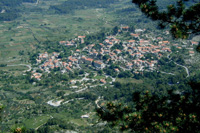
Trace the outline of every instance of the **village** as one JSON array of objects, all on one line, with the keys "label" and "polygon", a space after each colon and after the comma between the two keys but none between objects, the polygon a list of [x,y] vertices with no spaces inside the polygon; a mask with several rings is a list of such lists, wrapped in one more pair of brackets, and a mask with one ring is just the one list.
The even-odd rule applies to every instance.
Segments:
[{"label": "village", "polygon": [[[112,64],[118,64],[121,68],[115,68],[114,72],[119,73],[120,71],[133,70],[132,72],[136,74],[143,71],[153,71],[157,69],[157,64],[159,59],[164,56],[169,56],[172,52],[171,47],[173,46],[178,49],[187,48],[191,56],[195,55],[194,54],[193,45],[197,45],[199,42],[190,41],[184,44],[171,43],[169,40],[164,40],[162,36],[153,37],[152,35],[149,35],[147,29],[135,29],[135,33],[130,33],[130,40],[123,40],[117,39],[122,31],[128,33],[129,27],[125,26],[118,30],[118,34],[114,35],[106,36],[106,38],[103,42],[96,44],[91,44],[87,45],[82,49],[77,49],[72,52],[71,56],[63,58],[59,58],[59,53],[54,52],[52,53],[40,53],[37,59],[38,68],[35,68],[45,72],[49,72],[54,69],[59,69],[62,73],[71,72],[76,69],[82,69],[80,64],[84,64],[88,66],[92,67],[96,70],[101,70],[108,67]],[[69,41],[60,41],[59,44],[69,48],[74,47],[84,44],[86,36],[79,36],[73,40]],[[34,70],[32,76],[37,79],[40,80],[42,76],[42,73],[38,73]],[[169,34],[167,31],[165,35]],[[150,58],[146,57],[150,55]]]}]

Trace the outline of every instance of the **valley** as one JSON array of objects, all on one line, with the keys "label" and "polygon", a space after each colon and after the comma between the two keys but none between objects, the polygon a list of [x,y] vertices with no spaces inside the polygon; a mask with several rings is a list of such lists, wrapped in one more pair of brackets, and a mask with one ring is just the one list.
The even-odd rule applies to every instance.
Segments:
[{"label": "valley", "polygon": [[111,128],[109,124],[100,120],[96,113],[96,109],[105,105],[110,101],[126,103],[127,105],[134,106],[131,102],[133,92],[142,91],[147,89],[151,92],[155,94],[165,95],[168,90],[172,89],[181,91],[185,90],[190,91],[191,88],[187,85],[187,81],[195,79],[192,77],[200,74],[198,62],[200,58],[196,50],[199,43],[198,40],[174,40],[170,35],[168,29],[161,30],[155,27],[156,23],[147,18],[128,0],[123,1],[119,0],[109,1],[104,0],[100,3],[91,0],[92,3],[84,1],[69,9],[63,8],[62,4],[68,5],[70,3],[74,4],[73,0],[38,0],[33,2],[23,1],[20,6],[19,17],[10,21],[0,21],[0,105],[5,105],[2,116],[1,132],[8,132],[17,127],[25,127],[28,132],[94,132],[114,132],[118,129]]}]

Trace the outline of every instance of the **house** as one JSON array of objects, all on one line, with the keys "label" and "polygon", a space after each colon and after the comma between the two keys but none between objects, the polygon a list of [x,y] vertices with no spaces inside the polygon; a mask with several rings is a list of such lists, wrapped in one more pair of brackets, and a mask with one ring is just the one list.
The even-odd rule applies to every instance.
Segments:
[{"label": "house", "polygon": [[112,42],[115,43],[119,43],[121,41],[118,39],[113,39]]},{"label": "house", "polygon": [[189,51],[189,53],[191,56],[194,55],[194,51]]},{"label": "house", "polygon": [[128,31],[129,30],[129,26],[125,26],[121,28],[123,31]]},{"label": "house", "polygon": [[139,34],[137,34],[131,33],[130,35],[136,38],[139,38]]},{"label": "house", "polygon": [[67,65],[67,63],[66,62],[62,62],[62,67],[66,67]]},{"label": "house", "polygon": [[53,56],[58,57],[59,54],[55,52],[53,52]]},{"label": "house", "polygon": [[68,72],[72,71],[70,67],[68,66],[67,65],[66,69]]},{"label": "house", "polygon": [[171,49],[169,48],[163,48],[162,51],[167,52],[171,52]]},{"label": "house", "polygon": [[163,38],[161,37],[157,37],[157,40],[163,40]]},{"label": "house", "polygon": [[41,63],[41,60],[36,59],[37,63]]},{"label": "house", "polygon": [[130,43],[128,44],[135,45],[135,40],[129,40],[128,42]]},{"label": "house", "polygon": [[92,54],[93,56],[97,56],[98,54],[98,52],[93,52]]},{"label": "house", "polygon": [[129,69],[132,69],[133,65],[132,63],[129,63],[125,66]]},{"label": "house", "polygon": [[68,61],[74,63],[72,64],[78,63],[78,60],[74,58],[70,57],[69,56]]},{"label": "house", "polygon": [[41,73],[35,73],[30,77],[32,78],[36,78],[34,79],[41,80],[39,79],[43,76],[42,75]]},{"label": "house", "polygon": [[198,45],[198,42],[194,41],[191,41],[191,44],[194,45]]},{"label": "house", "polygon": [[93,61],[94,60],[90,58],[86,58],[85,61],[86,64],[91,65]]},{"label": "house", "polygon": [[149,41],[147,40],[140,40],[140,44],[141,46],[146,45],[150,44],[149,43]]},{"label": "house", "polygon": [[105,47],[103,43],[99,43],[99,44],[101,47]]},{"label": "house", "polygon": [[136,58],[137,57],[140,57],[141,53],[139,52],[137,53],[135,53]]},{"label": "house", "polygon": [[148,67],[150,68],[154,67],[154,63],[148,63]]},{"label": "house", "polygon": [[70,47],[74,46],[74,44],[69,43],[64,46]]},{"label": "house", "polygon": [[94,61],[94,66],[97,68],[103,69],[105,66],[105,64],[99,61]]},{"label": "house", "polygon": [[89,118],[89,115],[82,115],[81,118]]},{"label": "house", "polygon": [[75,50],[77,51],[75,52],[80,53],[80,50],[78,49]]},{"label": "house", "polygon": [[138,34],[142,33],[143,32],[145,31],[141,29],[135,29],[135,33]]},{"label": "house", "polygon": [[115,72],[120,72],[118,68],[115,68]]},{"label": "house", "polygon": [[100,79],[100,82],[104,84],[106,84],[106,81],[104,79]]},{"label": "house", "polygon": [[70,84],[75,84],[76,82],[76,80],[70,80]]},{"label": "house", "polygon": [[39,60],[43,60],[48,58],[49,56],[47,52],[43,53],[45,54],[39,54]]},{"label": "house", "polygon": [[83,39],[87,36],[78,36],[78,39]]},{"label": "house", "polygon": [[78,36],[78,40],[81,41],[81,44],[84,43],[84,38],[87,36]]},{"label": "house", "polygon": [[61,45],[65,45],[66,43],[66,41],[60,41],[59,44]]},{"label": "house", "polygon": [[122,53],[121,52],[121,50],[117,49],[114,51],[118,54]]},{"label": "house", "polygon": [[167,41],[162,41],[163,44],[169,44],[171,42]]},{"label": "house", "polygon": [[110,42],[109,39],[105,39],[104,42],[106,44]]}]

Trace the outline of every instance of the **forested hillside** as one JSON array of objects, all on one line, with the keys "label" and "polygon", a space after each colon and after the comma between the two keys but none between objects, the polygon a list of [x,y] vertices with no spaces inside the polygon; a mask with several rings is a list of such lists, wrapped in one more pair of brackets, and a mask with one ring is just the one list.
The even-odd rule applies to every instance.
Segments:
[{"label": "forested hillside", "polygon": [[[64,1],[63,3],[56,5],[54,5],[50,6],[48,11],[52,11],[55,13],[59,13],[64,14],[71,13],[75,10],[79,9],[92,8],[105,8],[109,7],[109,5],[113,3],[119,1],[117,0],[103,0],[99,1],[93,0],[67,0],[69,1]],[[24,2],[34,3],[38,0],[14,0],[10,1],[6,0],[0,0],[0,21],[10,21],[15,19],[20,16],[19,13],[23,11],[24,11],[23,6],[20,5]]]},{"label": "forested hillside", "polygon": [[77,9],[83,9],[87,7],[88,8],[105,8],[109,7],[109,5],[115,2],[120,1],[118,0],[102,0],[98,1],[94,0],[70,0],[66,1],[59,5],[55,5],[50,7],[49,10],[53,10],[57,13],[70,13]]},{"label": "forested hillside", "polygon": [[30,2],[32,3],[37,1],[35,0],[0,0],[0,21],[10,21],[15,19],[20,16],[19,13],[22,10],[20,6],[23,2]]}]

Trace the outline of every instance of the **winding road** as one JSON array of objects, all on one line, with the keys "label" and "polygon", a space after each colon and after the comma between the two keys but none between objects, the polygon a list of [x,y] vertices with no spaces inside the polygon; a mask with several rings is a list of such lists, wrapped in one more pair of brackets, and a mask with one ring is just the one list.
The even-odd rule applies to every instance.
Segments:
[{"label": "winding road", "polygon": [[41,0],[37,0],[36,5],[38,5],[40,1]]},{"label": "winding road", "polygon": [[160,71],[160,73],[161,73],[172,75],[176,75],[172,73],[167,73],[167,72]]},{"label": "winding road", "polygon": [[190,76],[190,75],[189,71],[187,67],[176,63],[177,62],[174,62],[175,64],[182,67],[186,70],[187,76],[186,78]]},{"label": "winding road", "polygon": [[100,107],[98,103],[100,101],[100,97],[98,97],[98,98],[95,102],[95,103],[97,106],[97,108],[101,108]]},{"label": "winding road", "polygon": [[25,72],[31,71],[32,68],[31,65],[23,64],[18,64],[16,65],[6,65],[9,66],[25,66],[29,68],[28,70],[22,71]]},{"label": "winding road", "polygon": [[[187,79],[190,75],[189,70],[186,66],[181,65],[177,63],[172,60],[171,60],[170,55],[173,53],[171,53],[167,55],[167,57],[171,62],[172,61],[177,65],[183,67],[186,71],[187,75],[186,77]],[[165,73],[168,74],[175,75],[173,73]],[[160,73],[164,73],[166,72],[162,72]]]}]

